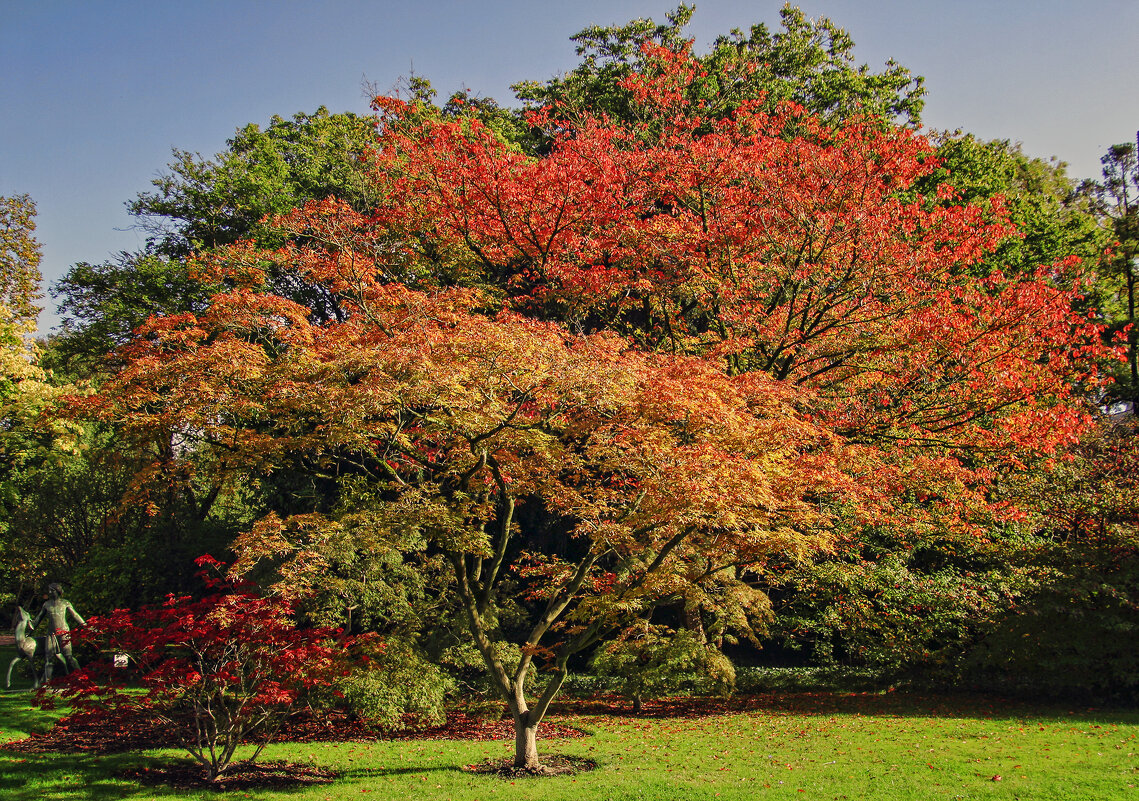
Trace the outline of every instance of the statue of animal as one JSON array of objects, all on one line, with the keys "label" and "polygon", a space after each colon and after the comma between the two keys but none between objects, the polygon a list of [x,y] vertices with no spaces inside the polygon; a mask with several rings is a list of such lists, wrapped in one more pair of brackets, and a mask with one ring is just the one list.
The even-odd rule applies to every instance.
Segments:
[{"label": "statue of animal", "polygon": [[5,688],[10,688],[11,676],[14,666],[22,659],[26,660],[33,678],[35,688],[40,687],[40,678],[35,666],[35,657],[37,652],[46,654],[45,638],[32,636],[28,633],[31,628],[31,617],[23,608],[18,606],[13,619],[13,628],[16,648],[18,655],[10,661],[7,672]]}]

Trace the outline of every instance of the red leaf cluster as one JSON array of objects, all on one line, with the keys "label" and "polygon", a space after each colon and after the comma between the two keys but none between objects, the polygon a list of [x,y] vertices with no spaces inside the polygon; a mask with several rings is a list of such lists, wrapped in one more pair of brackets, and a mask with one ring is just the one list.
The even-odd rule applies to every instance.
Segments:
[{"label": "red leaf cluster", "polygon": [[[226,768],[236,746],[246,738],[256,738],[264,745],[293,710],[315,690],[329,687],[347,672],[349,649],[357,643],[334,630],[296,627],[287,602],[259,595],[248,589],[212,579],[213,593],[200,599],[170,596],[165,604],[133,611],[119,609],[105,616],[94,616],[72,634],[77,641],[95,647],[102,658],[90,666],[61,678],[41,691],[40,701],[49,705],[57,691],[79,711],[105,719],[130,718],[140,714],[156,717],[169,727],[170,732],[214,777]],[[222,566],[208,555],[198,560],[200,565]],[[114,656],[126,656],[128,667],[114,667]]]}]

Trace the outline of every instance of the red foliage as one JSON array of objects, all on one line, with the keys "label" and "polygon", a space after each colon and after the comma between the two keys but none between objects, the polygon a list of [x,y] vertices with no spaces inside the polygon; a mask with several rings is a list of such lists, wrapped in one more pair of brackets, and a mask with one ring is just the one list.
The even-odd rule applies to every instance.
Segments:
[{"label": "red foliage", "polygon": [[646,347],[724,360],[732,372],[760,371],[810,391],[814,417],[853,442],[870,446],[879,465],[867,473],[887,496],[923,484],[986,483],[978,464],[1008,463],[1071,446],[1089,425],[1078,391],[1098,382],[1090,357],[1100,350],[1097,328],[1073,312],[1082,281],[1075,259],[1042,266],[1033,274],[1008,276],[977,266],[1001,240],[1020,235],[1004,216],[999,197],[990,209],[934,202],[913,192],[914,181],[938,167],[930,143],[913,131],[855,119],[831,129],[789,105],[773,114],[751,105],[712,120],[687,89],[699,79],[699,65],[687,55],[661,51],[656,73],[630,77],[627,85],[646,106],[643,124],[577,116],[572,126],[559,123],[556,108],[536,115],[531,124],[555,132],[550,154],[533,159],[504,144],[494,131],[473,121],[413,119],[399,104],[380,103],[386,121],[376,164],[390,198],[368,224],[426,232],[405,242],[405,263],[435,259],[441,249],[481,263],[489,274],[506,277],[516,308],[585,328],[618,330]]},{"label": "red foliage", "polygon": [[[156,718],[204,766],[211,781],[226,769],[238,744],[250,737],[260,742],[253,759],[298,705],[316,689],[329,687],[346,673],[348,648],[356,643],[331,629],[297,629],[287,602],[260,596],[245,588],[211,579],[215,592],[198,600],[171,596],[164,605],[133,611],[117,610],[106,616],[92,616],[84,627],[75,632],[75,640],[95,646],[103,659],[48,686],[40,695],[41,702],[49,706],[57,690],[77,709],[97,719],[131,720],[141,716]],[[197,560],[200,566],[222,567],[207,555]],[[125,655],[130,667],[113,667],[114,656]]]},{"label": "red foliage", "polygon": [[[539,721],[559,682],[533,708],[521,697],[534,656],[556,639],[560,666],[616,620],[720,575],[732,576],[823,544],[835,510],[902,526],[968,530],[979,516],[1009,513],[991,500],[990,482],[1004,467],[1072,444],[1089,423],[1078,391],[1097,380],[1084,358],[1098,347],[1098,331],[1071,311],[1080,287],[1074,263],[1064,262],[1011,278],[978,267],[1002,239],[1017,235],[995,200],[984,209],[920,197],[912,185],[936,166],[931,145],[915,132],[857,120],[830,129],[791,105],[769,114],[752,105],[716,119],[688,99],[699,69],[686,55],[658,53],[659,73],[628,79],[635,100],[653,108],[633,125],[579,115],[570,126],[546,109],[530,122],[552,132],[549,152],[528,156],[473,119],[431,118],[394,100],[376,101],[384,117],[374,173],[380,206],[365,215],[336,200],[314,202],[277,221],[289,244],[271,253],[247,243],[204,257],[198,268],[225,288],[201,314],[150,320],[123,355],[127,366],[77,407],[141,437],[163,436],[209,458],[169,458],[155,473],[208,471],[216,483],[301,463],[368,484],[373,526],[425,539],[446,557],[474,640],[518,723]],[[241,569],[272,558],[285,587],[300,591],[323,576],[323,544],[355,523],[312,514],[281,520],[270,514],[237,543]],[[497,595],[506,576],[522,579],[529,601],[544,601],[510,675],[492,646]],[[576,541],[563,554],[534,554],[516,509],[545,509]],[[272,270],[337,301],[331,319],[265,291]],[[290,698],[287,685],[268,684],[262,700]],[[170,676],[194,687],[192,672]],[[453,287],[492,284],[498,292]]]}]

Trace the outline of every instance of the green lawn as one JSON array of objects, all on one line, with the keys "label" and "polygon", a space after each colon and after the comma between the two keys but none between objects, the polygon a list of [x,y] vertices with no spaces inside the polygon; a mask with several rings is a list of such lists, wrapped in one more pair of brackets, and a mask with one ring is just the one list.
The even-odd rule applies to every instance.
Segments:
[{"label": "green lawn", "polygon": [[[408,741],[376,743],[284,744],[267,748],[263,758],[311,762],[343,771],[336,784],[289,791],[187,792],[142,787],[114,777],[122,767],[183,758],[173,751],[99,757],[76,755],[23,755],[0,751],[0,797],[10,801],[53,799],[251,798],[258,799],[446,799],[482,801],[511,798],[577,801],[612,799],[1076,799],[1139,798],[1139,713],[1088,710],[1038,709],[973,700],[888,696],[799,695],[754,711],[693,718],[644,718],[585,715],[560,717],[595,732],[591,738],[542,742],[545,751],[588,756],[599,762],[599,769],[572,777],[507,780],[464,773],[460,766],[508,755],[509,743],[497,742]],[[0,739],[11,739],[51,724],[49,715],[28,708],[26,695],[0,695]]]}]

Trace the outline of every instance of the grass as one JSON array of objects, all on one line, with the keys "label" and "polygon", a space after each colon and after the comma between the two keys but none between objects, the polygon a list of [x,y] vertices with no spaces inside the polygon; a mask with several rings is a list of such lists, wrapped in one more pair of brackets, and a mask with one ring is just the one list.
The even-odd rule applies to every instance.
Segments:
[{"label": "grass", "polygon": [[[37,799],[290,799],[319,801],[364,798],[472,801],[525,798],[537,801],[590,801],[594,799],[924,799],[1097,799],[1139,797],[1139,713],[1028,707],[982,700],[891,695],[816,695],[797,696],[748,712],[681,718],[641,718],[617,715],[560,716],[594,732],[590,738],[540,742],[540,750],[591,757],[599,763],[598,770],[570,777],[507,780],[462,772],[463,765],[508,755],[511,744],[496,742],[407,741],[374,743],[282,744],[267,748],[263,758],[310,762],[343,771],[336,784],[286,791],[192,792],[142,787],[114,776],[122,768],[183,758],[174,751],[109,756],[0,754],[0,797],[13,801]],[[0,694],[0,739],[11,739],[50,725],[50,716],[28,707],[26,695]]]}]

